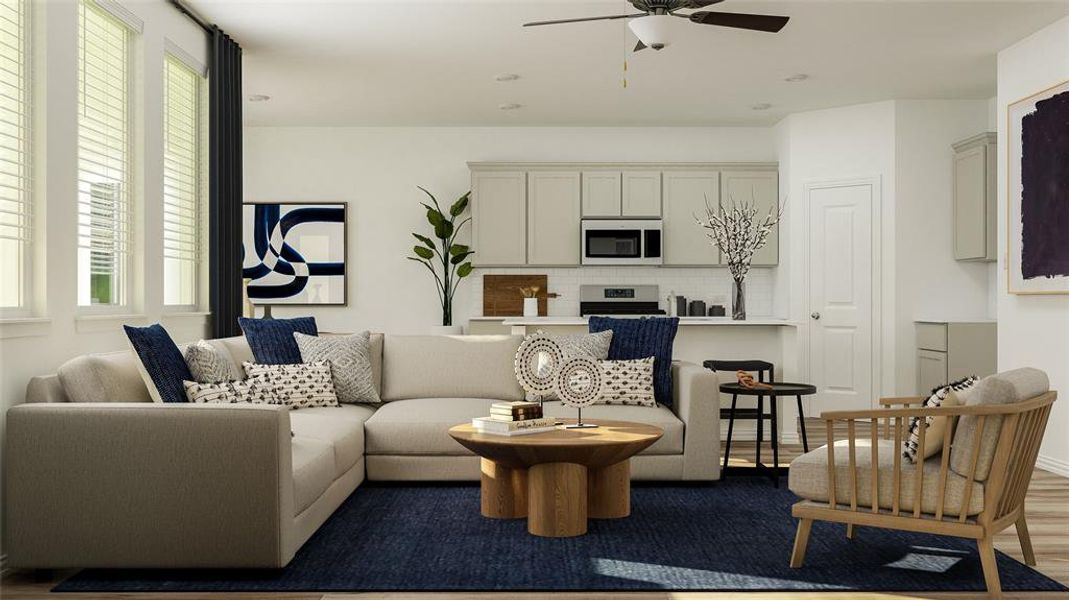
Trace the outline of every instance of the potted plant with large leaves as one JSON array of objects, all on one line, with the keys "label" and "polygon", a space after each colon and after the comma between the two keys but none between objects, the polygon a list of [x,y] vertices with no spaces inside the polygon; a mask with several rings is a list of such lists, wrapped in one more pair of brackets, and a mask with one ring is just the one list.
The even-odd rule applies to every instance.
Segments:
[{"label": "potted plant with large leaves", "polygon": [[426,210],[426,218],[433,230],[433,237],[415,233],[411,233],[420,243],[413,247],[414,255],[406,258],[422,264],[432,273],[442,309],[442,331],[459,333],[459,327],[453,326],[453,299],[458,286],[462,280],[471,274],[473,268],[469,258],[475,253],[469,246],[455,243],[462,228],[472,220],[470,216],[458,221],[467,210],[471,191],[465,193],[450,206],[447,212],[443,211],[434,195],[422,187],[418,188],[429,197],[431,203],[421,203]]}]

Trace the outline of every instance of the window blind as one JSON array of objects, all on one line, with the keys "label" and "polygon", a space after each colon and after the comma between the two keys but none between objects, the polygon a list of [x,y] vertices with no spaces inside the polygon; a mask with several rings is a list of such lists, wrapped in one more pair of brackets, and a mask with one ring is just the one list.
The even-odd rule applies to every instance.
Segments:
[{"label": "window blind", "polygon": [[0,5],[0,309],[24,309],[28,304],[29,265],[32,230],[30,123],[31,119],[28,24],[28,4],[23,0],[1,0]]},{"label": "window blind", "polygon": [[193,306],[197,304],[198,267],[200,263],[200,227],[202,179],[200,131],[201,95],[199,74],[169,54],[165,62],[164,85],[164,286],[165,305]]},{"label": "window blind", "polygon": [[125,305],[130,244],[130,184],[131,162],[129,112],[130,61],[129,57],[130,33],[126,26],[89,0],[80,0],[79,5],[78,69],[78,247],[79,305]]}]

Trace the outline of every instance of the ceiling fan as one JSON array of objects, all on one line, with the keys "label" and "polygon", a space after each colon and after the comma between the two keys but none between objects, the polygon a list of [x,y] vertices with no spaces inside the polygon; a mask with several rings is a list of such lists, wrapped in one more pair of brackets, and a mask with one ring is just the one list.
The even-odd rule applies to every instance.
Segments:
[{"label": "ceiling fan", "polygon": [[774,33],[778,32],[787,24],[789,17],[779,16],[709,11],[700,11],[687,14],[681,14],[676,12],[683,9],[701,9],[721,2],[724,0],[627,0],[642,13],[533,22],[525,23],[524,27],[551,25],[569,23],[605,20],[632,19],[628,24],[630,28],[639,39],[635,52],[650,47],[659,51],[669,44],[669,24],[673,18],[687,19],[695,23]]}]

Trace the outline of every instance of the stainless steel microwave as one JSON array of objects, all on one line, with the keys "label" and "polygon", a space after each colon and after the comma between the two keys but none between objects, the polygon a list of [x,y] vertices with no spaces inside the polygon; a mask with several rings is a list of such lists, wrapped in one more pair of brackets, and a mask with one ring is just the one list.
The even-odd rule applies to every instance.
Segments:
[{"label": "stainless steel microwave", "polygon": [[662,220],[592,220],[582,220],[582,265],[662,265]]}]

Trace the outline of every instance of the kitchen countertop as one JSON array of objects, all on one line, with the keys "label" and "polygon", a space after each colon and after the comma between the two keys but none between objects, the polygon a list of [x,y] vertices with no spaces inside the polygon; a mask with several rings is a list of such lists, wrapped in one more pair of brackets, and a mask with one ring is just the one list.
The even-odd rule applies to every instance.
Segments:
[{"label": "kitchen countertop", "polygon": [[[792,327],[798,324],[788,320],[768,317],[761,317],[749,319],[742,321],[736,321],[728,317],[680,317],[680,326],[783,326]],[[587,317],[474,317],[470,320],[502,320],[504,326],[537,326],[541,325],[550,326],[585,326],[589,323]]]}]

